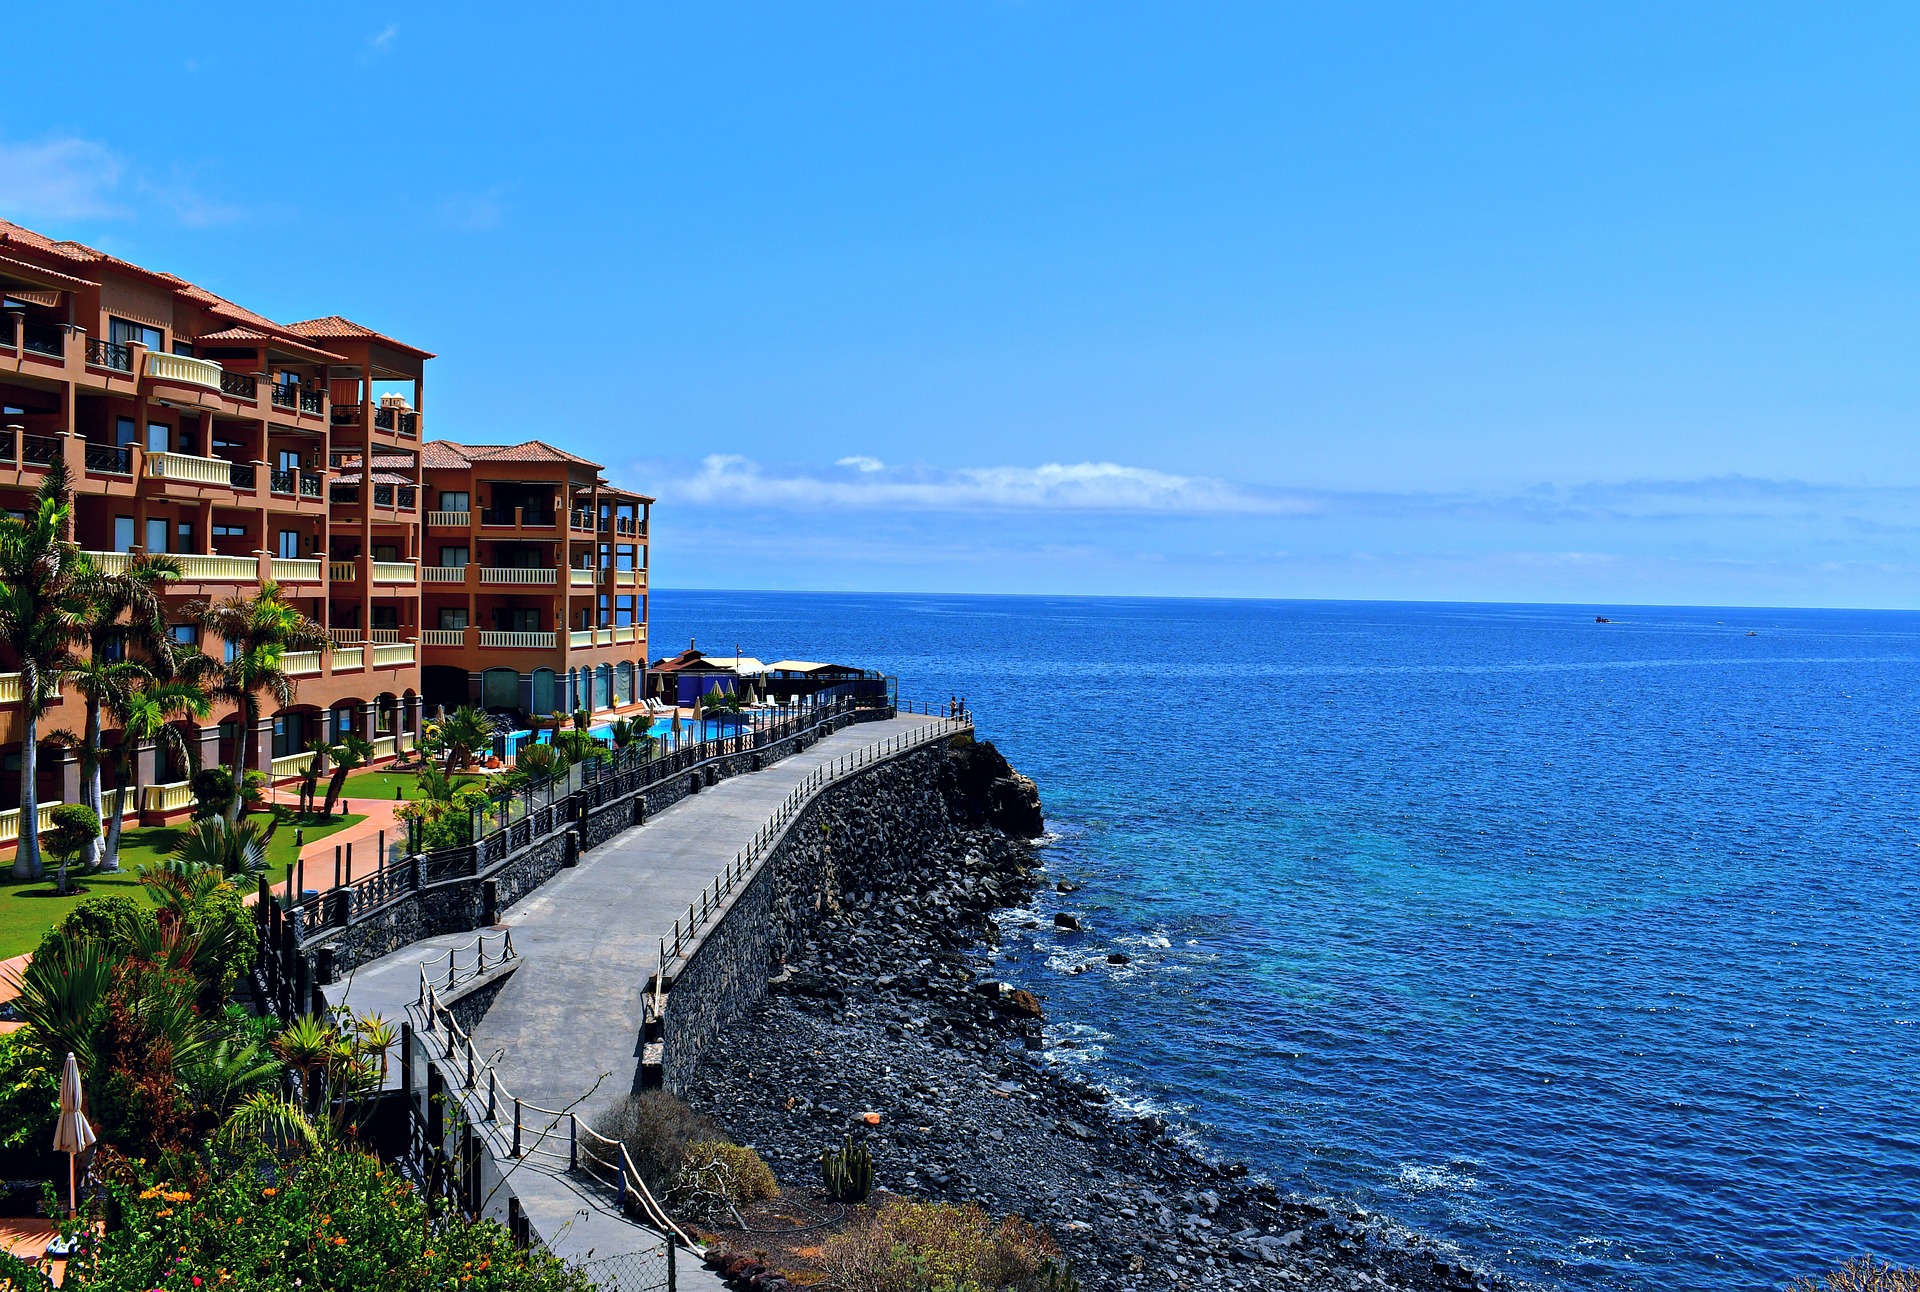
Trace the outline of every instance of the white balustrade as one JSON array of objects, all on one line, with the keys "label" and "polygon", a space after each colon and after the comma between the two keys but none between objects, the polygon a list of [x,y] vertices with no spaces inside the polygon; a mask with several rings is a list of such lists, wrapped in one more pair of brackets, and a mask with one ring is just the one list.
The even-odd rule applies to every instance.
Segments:
[{"label": "white balustrade", "polygon": [[461,646],[465,644],[466,632],[462,628],[452,630],[424,630],[421,634],[421,644],[428,646]]},{"label": "white balustrade", "polygon": [[275,557],[270,560],[271,575],[276,581],[317,582],[322,578],[321,570],[322,562],[317,559],[292,559]]},{"label": "white balustrade", "polygon": [[470,511],[428,511],[425,516],[428,527],[470,529],[471,515]]},{"label": "white balustrade", "polygon": [[525,648],[552,649],[556,644],[555,632],[523,631],[519,632],[483,631],[479,633],[481,647]]},{"label": "white balustrade", "polygon": [[373,667],[391,667],[411,664],[415,662],[415,645],[410,643],[378,644],[373,646]]},{"label": "white balustrade", "polygon": [[290,676],[309,676],[319,674],[322,670],[320,652],[316,651],[287,652],[282,659],[282,669]]},{"label": "white balustrade", "polygon": [[557,570],[549,567],[519,568],[482,567],[480,582],[484,585],[553,585],[557,583]]},{"label": "white balustrade", "polygon": [[[167,452],[150,452],[145,455],[146,473],[149,478],[179,481],[186,483],[232,487],[232,464],[223,459],[203,457]],[[149,361],[156,356],[149,353]]]},{"label": "white balustrade", "polygon": [[145,375],[150,379],[198,386],[215,391],[221,390],[222,367],[214,361],[148,350],[145,360]]},{"label": "white balustrade", "polygon": [[410,584],[418,581],[417,568],[413,562],[391,562],[373,561],[370,566],[372,581],[377,584]]},{"label": "white balustrade", "polygon": [[456,584],[465,584],[467,566],[423,566],[420,571],[421,581],[426,582]]}]

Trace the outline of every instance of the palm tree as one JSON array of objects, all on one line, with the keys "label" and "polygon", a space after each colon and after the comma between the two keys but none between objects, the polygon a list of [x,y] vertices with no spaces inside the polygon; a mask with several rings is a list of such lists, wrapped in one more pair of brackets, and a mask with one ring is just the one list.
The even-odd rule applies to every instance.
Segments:
[{"label": "palm tree", "polygon": [[174,721],[184,716],[203,721],[211,713],[211,702],[203,688],[191,680],[153,680],[116,698],[108,711],[121,727],[114,806],[106,825],[106,839],[101,868],[110,872],[119,870],[119,851],[126,787],[131,784],[138,805],[140,787],[138,748],[147,742],[159,743],[161,756],[192,771],[198,770],[198,746],[186,740]]},{"label": "palm tree", "polygon": [[370,762],[374,752],[373,745],[364,737],[351,732],[342,735],[338,744],[327,751],[332,767],[322,817],[330,817],[337,802],[349,772]]},{"label": "palm tree", "polygon": [[[81,762],[82,802],[99,814],[102,806],[100,767],[101,714],[123,690],[147,671],[128,658],[130,646],[155,664],[162,675],[172,671],[172,645],[167,638],[161,588],[182,575],[179,559],[163,554],[136,556],[120,573],[111,572],[92,560],[84,559],[76,589],[85,602],[88,660],[71,670],[65,680],[80,693],[85,703],[85,732],[76,744]],[[105,838],[88,848],[88,868],[101,864]]]},{"label": "palm tree", "polygon": [[12,873],[15,879],[34,880],[44,875],[38,834],[37,757],[40,721],[57,695],[61,677],[77,661],[76,647],[87,641],[85,603],[77,586],[87,561],[68,537],[72,514],[64,465],[58,458],[50,466],[26,518],[0,517],[0,651],[19,669],[24,721],[21,749],[20,832]]},{"label": "palm tree", "polygon": [[[129,659],[112,659],[105,650],[97,648],[85,659],[77,659],[63,672],[63,681],[80,694],[86,706],[82,733],[62,728],[49,733],[50,739],[77,752],[81,767],[81,804],[102,815],[100,766],[102,715],[125,709],[129,695],[153,675],[145,665]],[[103,865],[104,836],[87,847],[86,870]]]},{"label": "palm tree", "polygon": [[252,597],[232,597],[215,604],[197,604],[190,609],[201,628],[224,639],[230,657],[214,676],[213,697],[238,707],[241,726],[233,757],[234,796],[225,813],[229,823],[237,821],[245,795],[244,782],[254,729],[259,717],[261,694],[271,694],[281,708],[293,703],[298,685],[284,667],[284,656],[290,652],[329,650],[331,642],[324,628],[281,598],[279,585],[269,579]]},{"label": "palm tree", "polygon": [[447,755],[446,767],[448,771],[458,770],[468,765],[479,750],[490,747],[494,733],[485,713],[475,706],[461,706],[445,720],[441,727],[440,738]]}]

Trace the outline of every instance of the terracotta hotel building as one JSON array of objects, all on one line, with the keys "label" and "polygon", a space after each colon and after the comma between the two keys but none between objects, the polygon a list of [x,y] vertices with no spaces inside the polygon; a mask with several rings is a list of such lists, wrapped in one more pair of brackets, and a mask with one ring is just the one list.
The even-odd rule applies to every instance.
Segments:
[{"label": "terracotta hotel building", "polygon": [[[206,762],[231,756],[234,740],[254,740],[251,765],[295,776],[311,738],[359,731],[390,757],[435,707],[474,703],[502,713],[621,709],[642,699],[647,646],[648,497],[608,482],[599,465],[539,440],[488,446],[429,439],[424,404],[425,351],[337,315],[281,325],[181,279],[0,221],[0,508],[23,512],[54,459],[65,462],[74,493],[74,541],[106,565],[143,551],[177,555],[184,576],[168,588],[168,605],[249,593],[270,578],[289,601],[329,630],[333,650],[289,659],[299,682],[296,702],[243,733],[231,711],[190,730]],[[0,674],[0,808],[17,802],[21,727],[19,675]],[[74,802],[80,787],[73,753],[49,743],[40,752],[42,803]],[[158,766],[144,749],[148,817],[184,807],[183,769]],[[44,718],[40,731],[80,727],[81,706],[70,692]],[[171,632],[217,655],[182,616]],[[18,830],[11,818],[0,820],[0,846]]]}]

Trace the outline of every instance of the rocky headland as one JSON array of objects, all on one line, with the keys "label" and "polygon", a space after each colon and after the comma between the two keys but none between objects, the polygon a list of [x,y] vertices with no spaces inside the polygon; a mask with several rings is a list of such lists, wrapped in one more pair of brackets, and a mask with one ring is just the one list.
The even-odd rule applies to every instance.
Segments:
[{"label": "rocky headland", "polygon": [[[924,857],[912,891],[843,891],[787,956],[764,999],[730,1024],[682,1094],[762,1155],[785,1189],[803,1194],[819,1185],[818,1154],[850,1134],[870,1144],[880,1190],[1019,1214],[1050,1231],[1087,1289],[1478,1289],[1499,1283],[1374,1214],[1324,1205],[1283,1192],[1239,1163],[1213,1160],[1157,1116],[1129,1114],[1104,1091],[1042,1060],[1042,1004],[1030,989],[995,977],[996,911],[1027,903],[1039,882],[1037,793],[986,743],[951,750],[947,794],[959,824],[941,850]],[[737,1250],[776,1245],[766,1234],[730,1238]],[[783,1281],[764,1273],[756,1286],[778,1288]]]}]

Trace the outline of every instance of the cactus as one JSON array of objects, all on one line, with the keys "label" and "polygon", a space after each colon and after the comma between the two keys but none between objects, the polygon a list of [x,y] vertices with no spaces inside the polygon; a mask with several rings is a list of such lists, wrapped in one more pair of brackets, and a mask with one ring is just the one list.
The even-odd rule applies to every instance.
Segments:
[{"label": "cactus", "polygon": [[865,1201],[872,1189],[874,1172],[871,1154],[865,1144],[856,1144],[849,1135],[840,1150],[823,1150],[820,1156],[826,1192],[836,1201],[856,1204]]},{"label": "cactus", "polygon": [[1056,1265],[1050,1258],[1042,1261],[1037,1272],[1039,1279],[1037,1286],[1038,1292],[1080,1292],[1080,1286],[1074,1274],[1071,1261],[1067,1261],[1062,1265]]}]

